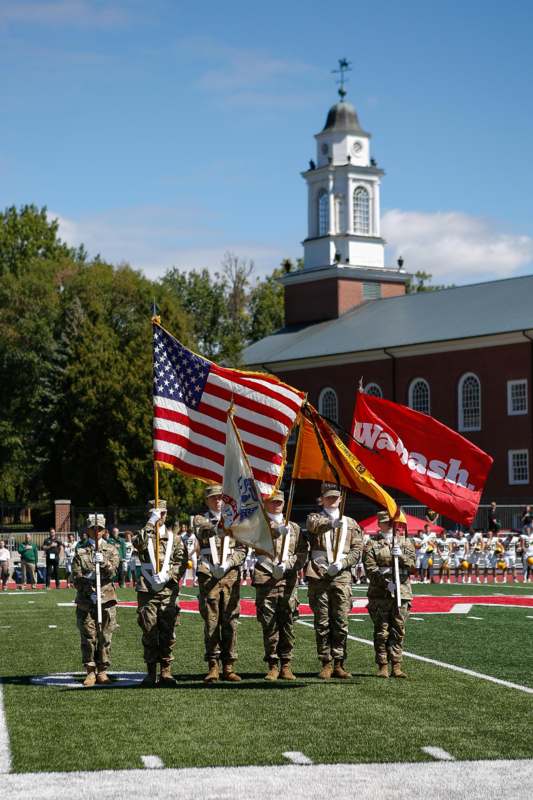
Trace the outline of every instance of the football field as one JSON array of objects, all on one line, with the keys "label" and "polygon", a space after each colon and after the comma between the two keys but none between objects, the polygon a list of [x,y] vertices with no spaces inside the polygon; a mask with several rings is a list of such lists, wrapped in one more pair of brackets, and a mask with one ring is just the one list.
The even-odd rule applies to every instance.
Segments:
[{"label": "football field", "polygon": [[354,586],[354,612],[351,616],[348,667],[354,675],[350,681],[320,681],[306,590],[300,590],[301,616],[296,627],[295,682],[265,683],[260,627],[253,614],[253,588],[243,587],[243,612],[239,626],[239,684],[204,685],[202,625],[196,606],[196,589],[186,586],[179,597],[182,608],[174,670],[179,685],[174,689],[139,689],[144,665],[132,589],[119,590],[118,630],[114,633],[111,672],[115,677],[112,686],[83,690],[72,590],[12,592],[0,594],[0,656],[4,713],[0,713],[0,772],[0,783],[12,798],[69,796],[124,797],[153,791],[156,797],[269,797],[282,791],[294,797],[323,797],[326,782],[335,796],[386,797],[493,797],[528,797],[533,773],[533,592],[531,585],[462,586],[414,586],[416,595],[407,635],[404,667],[410,680],[385,680],[375,677],[371,625],[365,610],[365,587]]}]

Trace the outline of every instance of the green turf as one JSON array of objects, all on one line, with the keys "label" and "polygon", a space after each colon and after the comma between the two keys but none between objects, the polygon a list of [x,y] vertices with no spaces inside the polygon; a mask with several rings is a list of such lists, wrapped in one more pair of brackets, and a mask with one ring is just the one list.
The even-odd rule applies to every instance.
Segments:
[{"label": "green turf", "polygon": [[[239,629],[239,669],[244,678],[243,684],[203,686],[202,621],[195,615],[182,613],[174,671],[179,677],[179,689],[121,689],[83,690],[29,685],[30,676],[80,670],[79,643],[73,608],[58,608],[57,603],[73,598],[70,591],[0,597],[0,666],[4,679],[4,699],[15,771],[96,769],[141,767],[141,755],[159,755],[167,767],[285,763],[282,752],[300,750],[315,762],[412,761],[428,759],[420,750],[427,745],[442,747],[457,758],[533,758],[533,696],[406,658],[410,681],[384,681],[374,677],[373,649],[353,641],[349,643],[349,665],[354,673],[353,681],[324,683],[316,678],[317,663],[313,629],[298,624],[295,663],[297,683],[264,683],[260,628],[255,619],[242,619]],[[424,622],[410,621],[405,649],[525,685],[532,685],[531,610],[477,607],[471,613],[484,619],[479,621],[460,616],[427,615]],[[113,669],[140,672],[144,667],[134,609],[119,609],[119,628],[113,640]],[[445,587],[415,586],[421,594],[493,594],[485,586]],[[350,622],[350,634],[370,639],[372,629],[365,614],[357,617],[365,622]],[[533,594],[531,588],[510,586],[504,593]],[[134,599],[132,590],[122,590],[120,599]],[[253,597],[253,590],[246,588],[242,593]]]}]

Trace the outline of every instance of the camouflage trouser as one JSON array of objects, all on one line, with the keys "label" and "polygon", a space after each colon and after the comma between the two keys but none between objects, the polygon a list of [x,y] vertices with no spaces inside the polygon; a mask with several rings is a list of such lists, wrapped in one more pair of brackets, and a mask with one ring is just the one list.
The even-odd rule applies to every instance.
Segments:
[{"label": "camouflage trouser", "polygon": [[240,574],[238,570],[233,570],[219,580],[201,573],[198,575],[199,585],[199,609],[204,622],[205,661],[221,659],[223,664],[233,662],[237,659],[237,623],[240,611]]},{"label": "camouflage trouser", "polygon": [[288,585],[283,581],[275,585],[267,584],[256,585],[256,608],[257,618],[262,627],[265,656],[264,660],[268,662],[287,661],[291,660],[295,642],[294,629],[294,618],[298,603],[294,582]]},{"label": "camouflage trouser", "polygon": [[176,642],[175,629],[178,611],[177,604],[178,590],[172,591],[164,589],[160,592],[137,592],[138,603],[137,616],[138,623],[142,630],[142,641],[144,649],[144,659],[147,664],[159,663],[167,667],[173,660],[173,650]]},{"label": "camouflage trouser", "polygon": [[379,665],[386,664],[389,660],[393,663],[400,663],[402,659],[402,648],[405,635],[405,625],[409,615],[411,604],[410,600],[403,600],[399,610],[394,597],[379,599],[369,599],[368,610],[374,625],[374,644],[376,663]]},{"label": "camouflage trouser", "polygon": [[89,609],[77,607],[76,612],[77,625],[81,636],[81,650],[83,664],[87,667],[96,667],[100,670],[106,670],[110,665],[110,655],[113,632],[116,626],[116,605],[102,607],[102,630],[100,640],[98,642],[97,627],[97,614],[96,607]]},{"label": "camouflage trouser", "polygon": [[324,663],[336,659],[345,659],[348,630],[348,616],[350,612],[352,599],[351,588],[351,576],[349,571],[344,571],[339,578],[318,580],[312,578],[308,578],[308,590],[309,604],[314,614],[314,624],[318,657]]}]

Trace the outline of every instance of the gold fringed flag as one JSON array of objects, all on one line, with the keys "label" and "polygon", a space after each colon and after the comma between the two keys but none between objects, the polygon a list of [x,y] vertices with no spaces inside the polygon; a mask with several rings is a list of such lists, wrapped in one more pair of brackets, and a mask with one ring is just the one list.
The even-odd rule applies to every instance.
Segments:
[{"label": "gold fringed flag", "polygon": [[325,420],[321,417],[313,406],[308,403],[304,409],[292,475],[293,479],[309,479],[334,482],[354,492],[365,495],[381,506],[387,509],[391,517],[403,522],[403,515],[394,500],[375,480],[372,475],[350,451]]}]

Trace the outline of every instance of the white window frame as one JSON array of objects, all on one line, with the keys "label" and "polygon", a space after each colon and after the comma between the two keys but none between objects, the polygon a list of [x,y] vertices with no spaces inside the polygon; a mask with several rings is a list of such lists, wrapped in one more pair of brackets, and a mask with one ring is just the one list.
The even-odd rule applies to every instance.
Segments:
[{"label": "white window frame", "polygon": [[[326,189],[322,188],[318,191],[316,204],[317,210],[317,233],[318,237],[329,236],[330,222],[329,194]],[[324,201],[324,212],[322,215],[322,204]],[[322,228],[322,222],[324,222],[325,228]]]},{"label": "white window frame", "polygon": [[[318,407],[319,413],[328,418],[338,423],[339,419],[339,404],[337,392],[330,386],[328,386],[323,388],[320,392],[318,400]],[[327,393],[332,393],[335,398],[336,407],[336,411],[335,415],[329,414],[325,414],[322,405],[325,397]]]},{"label": "white window frame", "polygon": [[[508,450],[508,481],[509,485],[528,485],[530,482],[529,453],[529,449],[519,449],[515,450]],[[527,472],[527,479],[513,479],[513,456],[520,454],[526,454]]]},{"label": "white window frame", "polygon": [[379,391],[379,395],[375,394],[370,395],[372,396],[376,396],[382,399],[383,399],[383,391],[380,385],[374,382],[370,382],[364,387],[364,391],[366,394],[370,394],[368,390],[371,389],[377,388]]},{"label": "white window frame", "polygon": [[[467,432],[480,431],[482,427],[482,407],[481,382],[478,376],[472,372],[467,372],[461,376],[458,385],[458,430],[461,432]],[[464,419],[463,388],[465,381],[471,377],[475,378],[479,386],[479,425],[475,426],[466,426]]]},{"label": "white window frame", "polygon": [[[354,232],[354,234],[366,236],[371,235],[372,228],[371,205],[371,199],[370,192],[367,186],[360,184],[354,187],[352,196],[353,216],[352,224]],[[362,226],[358,225],[361,215],[359,211],[360,206],[358,203],[358,197],[365,197],[365,202],[364,215],[366,224]],[[364,226],[366,230],[361,229]]]},{"label": "white window frame", "polygon": [[[516,380],[511,380],[507,381],[507,413],[509,416],[528,415],[528,383],[527,379],[518,379]],[[512,388],[517,385],[525,385],[525,397],[526,405],[525,410],[513,410],[512,405]]]},{"label": "white window frame", "polygon": [[429,415],[431,414],[431,393],[430,386],[427,380],[421,377],[417,377],[412,380],[409,385],[408,394],[408,403],[409,407],[417,411],[421,411],[418,409],[414,409],[413,404],[413,397],[415,386],[420,383],[424,384],[427,391],[428,402],[427,406],[427,410],[420,412]]}]

